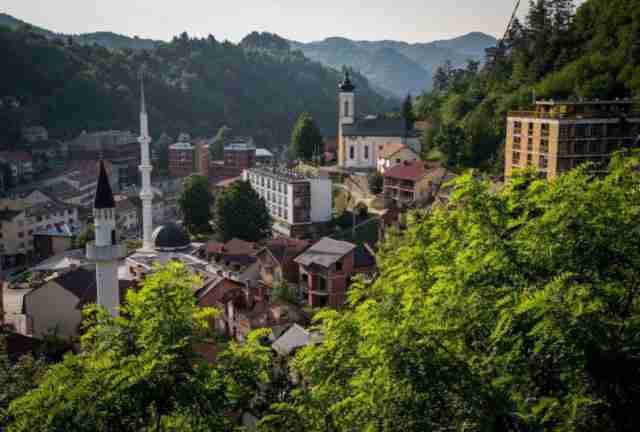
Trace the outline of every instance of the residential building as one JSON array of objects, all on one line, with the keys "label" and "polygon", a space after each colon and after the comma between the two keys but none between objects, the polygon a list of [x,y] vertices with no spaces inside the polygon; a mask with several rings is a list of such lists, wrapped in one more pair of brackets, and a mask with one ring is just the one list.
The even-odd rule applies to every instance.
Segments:
[{"label": "residential building", "polygon": [[265,165],[270,165],[274,163],[274,157],[273,153],[266,149],[262,148],[257,148],[255,152],[255,160],[256,164]]},{"label": "residential building", "polygon": [[75,226],[78,222],[78,208],[54,200],[50,200],[33,204],[22,201],[16,201],[13,209],[7,208],[0,210],[0,253],[2,257],[1,262],[3,268],[26,264],[37,256],[34,240],[34,233],[51,229],[55,227],[61,227],[67,224]]},{"label": "residential building", "polygon": [[13,184],[16,185],[23,182],[29,181],[33,178],[34,170],[33,157],[28,152],[20,150],[14,151],[0,151],[0,161],[8,166],[10,171]]},{"label": "residential building", "polygon": [[[112,188],[116,193],[127,186],[138,182],[139,174],[138,166],[140,162],[140,147],[137,136],[129,131],[119,131],[111,130],[91,133],[84,132],[68,143],[69,155],[73,162],[88,162],[93,166],[97,166],[96,162],[103,158],[111,163],[112,167],[109,173],[112,184]],[[92,177],[95,181],[97,175]]]},{"label": "residential building", "polygon": [[40,141],[45,141],[49,139],[48,132],[46,128],[42,126],[29,126],[31,127],[26,127],[22,129],[22,135],[23,139],[29,143],[32,143]]},{"label": "residential building", "polygon": [[385,208],[393,204],[400,207],[422,201],[427,201],[432,198],[437,189],[449,173],[444,167],[434,164],[430,164],[417,160],[409,162],[406,161],[400,164],[385,170],[384,177],[384,186],[383,191],[385,202]]},{"label": "residential building", "polygon": [[74,223],[66,223],[58,225],[54,225],[49,228],[44,227],[38,230],[35,230],[33,234],[35,255],[38,260],[48,258],[64,252],[75,247],[75,241],[82,232],[83,225],[78,222]]},{"label": "residential building", "polygon": [[384,145],[378,154],[377,171],[382,174],[388,169],[405,162],[411,162],[419,159],[418,155],[406,145],[398,143],[392,143],[388,145]]},{"label": "residential building", "polygon": [[[41,190],[61,201],[71,205],[80,206],[90,210],[92,204],[97,182],[99,161],[75,161],[66,168],[57,173],[53,173],[41,182]],[[110,177],[111,186],[114,191],[119,183],[117,175],[119,171],[110,162],[105,162],[105,168]]]},{"label": "residential building", "polygon": [[259,279],[259,268],[256,255],[260,248],[256,243],[249,242],[239,239],[233,239],[225,243],[213,242],[206,243],[206,255],[213,272],[218,275],[241,283],[248,281],[255,281]]},{"label": "residential building", "polygon": [[265,245],[256,255],[259,265],[260,277],[265,284],[272,287],[283,282],[286,283],[297,284],[299,280],[299,273],[298,264],[293,260],[312,244],[306,240],[291,239],[286,237],[277,237],[267,241]]},{"label": "residential building", "polygon": [[256,148],[252,137],[234,137],[224,146],[224,162],[225,166],[232,167],[242,170],[250,168],[255,165],[256,157]]},{"label": "residential building", "polygon": [[505,177],[511,176],[516,168],[536,167],[545,178],[552,179],[586,162],[593,162],[592,172],[605,172],[612,153],[618,150],[636,145],[637,138],[640,133],[640,112],[635,109],[632,100],[553,101],[536,101],[534,109],[527,111],[510,111],[507,116],[507,129],[505,151]]},{"label": "residential building", "polygon": [[380,116],[370,116],[360,119],[356,117],[355,95],[354,94],[355,88],[350,79],[348,72],[346,72],[343,80],[339,85],[339,110],[338,165],[343,168],[372,170],[377,168],[378,154],[387,144],[398,143],[406,145],[416,153],[420,153],[421,147],[418,132],[413,129],[411,125],[402,118],[388,118]]},{"label": "residential building", "polygon": [[320,343],[323,339],[322,333],[316,332],[312,332],[297,324],[294,324],[288,328],[285,332],[276,339],[272,345],[272,349],[280,356],[286,358],[291,358],[300,349],[308,345]]},{"label": "residential building", "polygon": [[[96,274],[94,269],[82,267],[78,268],[72,267],[67,269],[51,272],[34,272],[30,280],[18,283],[6,284],[3,291],[5,321],[14,327],[15,331],[26,336],[42,337],[54,332],[59,337],[69,340],[75,340],[79,336],[82,319],[82,307],[97,301]],[[129,286],[125,281],[119,284],[119,290],[124,292]]]},{"label": "residential building", "polygon": [[169,146],[169,171],[170,175],[178,177],[185,177],[194,173],[196,165],[196,147],[190,143],[190,135],[182,133],[179,137],[177,142]]},{"label": "residential building", "polygon": [[300,277],[299,281],[300,293],[306,300],[311,307],[327,307],[340,308],[346,301],[347,289],[351,282],[352,277],[359,273],[370,274],[375,271],[375,260],[369,250],[349,242],[335,240],[328,237],[324,237],[305,251],[294,260],[299,266]]},{"label": "residential building", "polygon": [[290,237],[304,238],[317,236],[324,231],[325,224],[332,219],[332,180],[325,176],[310,177],[282,167],[257,167],[243,171],[243,179],[250,182],[253,188],[265,201],[273,222],[272,228],[274,232]]}]

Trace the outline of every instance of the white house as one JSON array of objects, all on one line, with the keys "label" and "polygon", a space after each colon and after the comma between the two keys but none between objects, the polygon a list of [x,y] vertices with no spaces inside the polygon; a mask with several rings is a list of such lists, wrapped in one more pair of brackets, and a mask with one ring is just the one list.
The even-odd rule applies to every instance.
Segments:
[{"label": "white house", "polygon": [[411,149],[403,144],[397,143],[393,143],[382,147],[378,154],[377,169],[382,175],[388,169],[404,162],[411,162],[419,159],[418,155]]}]

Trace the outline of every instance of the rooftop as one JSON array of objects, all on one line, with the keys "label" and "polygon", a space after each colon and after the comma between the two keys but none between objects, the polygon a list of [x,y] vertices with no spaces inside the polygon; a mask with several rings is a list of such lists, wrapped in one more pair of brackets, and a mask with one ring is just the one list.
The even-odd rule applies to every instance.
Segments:
[{"label": "rooftop", "polygon": [[343,125],[342,129],[344,136],[366,136],[389,137],[398,137],[417,136],[416,132],[409,128],[404,118],[389,118],[376,116],[361,119],[357,119],[353,125]]},{"label": "rooftop", "polygon": [[304,266],[310,266],[312,263],[327,268],[334,264],[347,254],[354,250],[357,247],[353,243],[332,239],[328,237],[324,237],[313,245],[303,253],[296,258],[295,262]]},{"label": "rooftop", "polygon": [[395,154],[396,153],[400,151],[409,148],[405,145],[400,143],[393,143],[383,146],[383,148],[378,154],[379,158],[389,158]]},{"label": "rooftop", "polygon": [[257,167],[246,169],[250,173],[270,177],[280,181],[287,182],[307,181],[311,178],[301,173],[291,169],[282,166],[280,167]]}]

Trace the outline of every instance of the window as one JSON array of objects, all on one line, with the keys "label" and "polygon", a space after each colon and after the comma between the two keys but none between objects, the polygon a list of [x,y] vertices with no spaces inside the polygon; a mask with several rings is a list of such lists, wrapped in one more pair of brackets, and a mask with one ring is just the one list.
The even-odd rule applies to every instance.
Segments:
[{"label": "window", "polygon": [[530,153],[528,154],[527,155],[527,164],[528,166],[532,165],[532,154]]},{"label": "window", "polygon": [[528,124],[528,133],[529,135],[533,135],[534,129],[534,124],[530,122]]},{"label": "window", "polygon": [[18,236],[19,238],[23,238],[24,236],[24,232],[20,231],[19,233],[18,231]]},{"label": "window", "polygon": [[397,164],[400,164],[401,163],[401,159],[399,158],[397,158],[396,161]]},{"label": "window", "polygon": [[369,147],[366,145],[365,144],[364,151],[364,159],[368,159],[369,157]]},{"label": "window", "polygon": [[514,136],[513,139],[513,146],[512,144],[513,149],[518,149],[518,151],[521,147],[521,137],[519,136]]},{"label": "window", "polygon": [[547,169],[548,165],[548,160],[547,156],[543,155],[540,155],[539,160],[539,168],[543,169]]},{"label": "window", "polygon": [[338,271],[342,271],[342,262],[337,262],[335,266],[335,270]]},{"label": "window", "polygon": [[354,159],[354,147],[352,146],[350,146],[349,151],[350,159]]},{"label": "window", "polygon": [[527,146],[527,150],[531,152],[532,150],[533,152],[533,140],[532,138],[528,138]]},{"label": "window", "polygon": [[514,133],[516,134],[521,134],[522,122],[518,121],[514,121]]},{"label": "window", "polygon": [[547,139],[542,139],[540,143],[540,153],[548,153],[549,143]]},{"label": "window", "polygon": [[345,100],[344,103],[344,109],[343,116],[348,117],[349,115],[349,102]]},{"label": "window", "polygon": [[541,135],[544,136],[549,136],[549,125],[548,123],[544,123],[542,124],[541,125]]},{"label": "window", "polygon": [[519,163],[520,161],[520,153],[518,152],[514,152],[513,151],[512,158],[513,163]]}]

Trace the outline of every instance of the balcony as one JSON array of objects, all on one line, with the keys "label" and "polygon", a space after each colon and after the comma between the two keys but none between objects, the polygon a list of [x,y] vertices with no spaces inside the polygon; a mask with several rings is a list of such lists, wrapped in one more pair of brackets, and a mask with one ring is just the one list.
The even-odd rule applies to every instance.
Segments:
[{"label": "balcony", "polygon": [[509,111],[506,117],[519,117],[541,119],[585,119],[608,118],[614,118],[620,115],[630,118],[636,118],[640,117],[640,112],[619,113],[613,112],[595,112],[573,113],[547,112],[531,111],[521,110],[519,111]]}]

